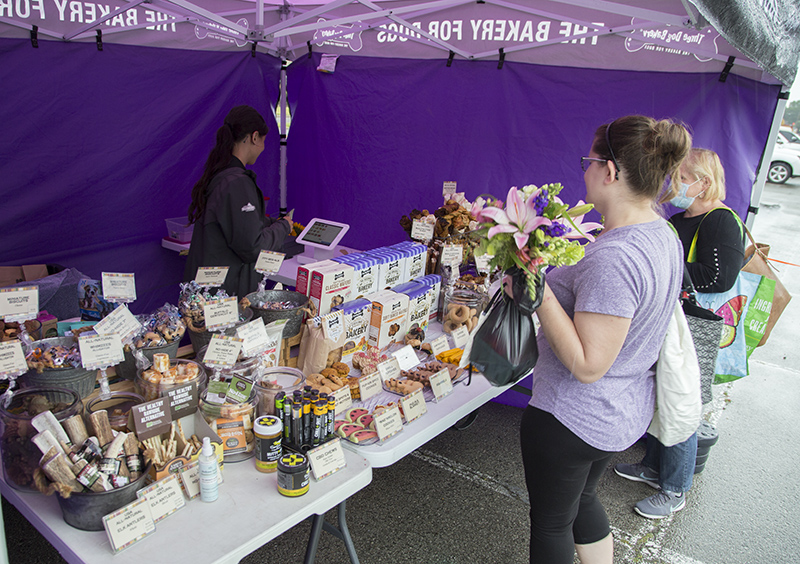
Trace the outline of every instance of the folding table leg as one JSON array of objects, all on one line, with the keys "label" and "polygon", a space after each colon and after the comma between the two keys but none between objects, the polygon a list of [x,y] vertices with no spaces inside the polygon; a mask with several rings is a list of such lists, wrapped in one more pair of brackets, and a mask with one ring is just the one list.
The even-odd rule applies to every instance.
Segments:
[{"label": "folding table leg", "polygon": [[347,527],[346,516],[346,502],[342,501],[337,507],[337,512],[339,524],[338,528],[325,521],[324,515],[314,515],[312,521],[312,528],[304,561],[304,564],[313,564],[321,535],[323,529],[332,534],[344,542],[351,564],[359,564],[359,562],[353,542]]}]

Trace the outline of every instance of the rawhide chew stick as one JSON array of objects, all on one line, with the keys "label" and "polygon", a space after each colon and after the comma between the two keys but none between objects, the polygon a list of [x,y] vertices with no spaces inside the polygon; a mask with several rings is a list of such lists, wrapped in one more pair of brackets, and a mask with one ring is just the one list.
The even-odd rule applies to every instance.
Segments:
[{"label": "rawhide chew stick", "polygon": [[106,410],[99,410],[89,415],[94,432],[94,433],[102,447],[108,444],[115,438],[108,418],[108,414]]},{"label": "rawhide chew stick", "polygon": [[31,422],[36,431],[43,432],[48,429],[58,441],[70,443],[70,439],[64,429],[55,417],[52,412],[46,411],[34,416]]},{"label": "rawhide chew stick", "polygon": [[31,441],[38,447],[42,454],[47,454],[53,447],[59,452],[66,454],[66,453],[62,446],[53,434],[49,429],[45,429],[45,430],[32,437]]},{"label": "rawhide chew stick", "polygon": [[87,439],[89,435],[82,416],[80,415],[75,415],[63,421],[62,426],[69,437],[71,443],[75,445],[81,445]]},{"label": "rawhide chew stick", "polygon": [[83,488],[77,480],[75,475],[72,471],[66,457],[63,453],[59,453],[44,464],[42,469],[50,480],[68,488],[74,492],[82,491]]}]

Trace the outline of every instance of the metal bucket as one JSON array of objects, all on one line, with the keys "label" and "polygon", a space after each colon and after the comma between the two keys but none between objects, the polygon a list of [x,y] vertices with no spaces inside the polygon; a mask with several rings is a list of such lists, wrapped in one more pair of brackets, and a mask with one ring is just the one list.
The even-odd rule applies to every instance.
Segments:
[{"label": "metal bucket", "polygon": [[[268,290],[261,292],[255,292],[247,295],[246,299],[250,301],[250,306],[256,317],[260,317],[264,321],[265,325],[277,320],[284,319],[288,320],[284,328],[282,335],[284,339],[293,337],[300,333],[303,317],[301,309],[307,307],[309,300],[307,296],[299,292],[284,290]],[[293,309],[267,309],[255,307],[253,304],[266,301],[273,302],[289,302],[296,305]]]},{"label": "metal bucket", "polygon": [[[194,331],[188,325],[187,330],[195,355],[199,353],[201,349],[209,344],[213,335],[218,333],[207,331],[198,332]],[[251,308],[240,309],[240,319],[243,319],[230,328],[221,333],[228,336],[235,336],[238,327],[252,321],[254,313]]]},{"label": "metal bucket", "polygon": [[[75,368],[71,366],[64,368],[45,369],[40,373],[35,370],[30,370],[20,378],[21,387],[56,387],[72,389],[78,392],[83,399],[93,392],[95,386],[97,370],[88,370],[81,367]],[[56,345],[70,347],[78,341],[75,337],[55,337],[33,342],[33,347]]]},{"label": "metal bucket", "polygon": [[[128,380],[133,380],[137,373],[137,368],[133,351],[124,351],[124,360],[115,367],[116,374],[122,378]],[[180,339],[166,345],[154,347],[149,347],[140,349],[148,360],[152,363],[153,355],[157,353],[169,354],[170,359],[176,358],[180,343]]]},{"label": "metal bucket", "polygon": [[65,522],[75,528],[88,531],[104,531],[102,517],[136,500],[136,492],[142,488],[149,471],[149,464],[138,479],[123,487],[105,492],[82,492],[72,493],[70,497],[65,499],[56,494]]}]

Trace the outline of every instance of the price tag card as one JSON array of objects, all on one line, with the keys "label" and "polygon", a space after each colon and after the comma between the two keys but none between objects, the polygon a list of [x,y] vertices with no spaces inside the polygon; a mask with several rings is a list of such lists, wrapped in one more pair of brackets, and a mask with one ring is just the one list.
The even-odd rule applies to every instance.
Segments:
[{"label": "price tag card", "polygon": [[442,265],[448,265],[448,266],[461,264],[463,257],[463,248],[461,245],[445,244],[442,249],[441,262]]},{"label": "price tag card", "polygon": [[184,416],[189,415],[195,412],[198,406],[198,393],[197,382],[192,382],[169,390],[162,391],[162,397],[168,397],[169,405],[172,420],[176,421]]},{"label": "price tag card", "polygon": [[230,382],[226,396],[230,403],[239,404],[247,402],[250,397],[253,385],[254,383],[238,376],[234,376]]},{"label": "price tag card", "polygon": [[393,353],[393,357],[397,360],[400,370],[410,370],[419,364],[419,359],[414,348],[410,345],[406,345],[399,350]]},{"label": "price tag card", "polygon": [[196,276],[195,281],[198,285],[205,286],[223,286],[229,267],[199,267]]},{"label": "price tag card", "polygon": [[340,470],[346,466],[346,462],[340,439],[336,438],[330,441],[310,450],[307,454],[315,480],[320,480]]},{"label": "price tag card", "polygon": [[183,466],[179,471],[180,476],[184,489],[184,491],[190,500],[200,495],[199,472],[199,462],[196,460]]},{"label": "price tag card", "polygon": [[131,407],[131,412],[133,416],[135,430],[138,438],[143,441],[144,440],[161,434],[169,429],[172,421],[166,396]]},{"label": "price tag card", "polygon": [[170,475],[137,492],[137,497],[146,499],[149,504],[152,520],[157,523],[185,506],[185,499],[182,492],[181,486],[181,482],[177,474],[168,474]]},{"label": "price tag card", "polygon": [[233,336],[213,335],[210,341],[203,359],[203,363],[212,367],[227,368],[231,367],[236,363],[242,344],[242,339]]},{"label": "price tag card", "polygon": [[237,335],[242,341],[242,352],[245,357],[253,357],[267,349],[270,344],[270,341],[262,318],[259,317],[248,323],[237,328]]},{"label": "price tag card", "polygon": [[461,325],[452,332],[451,334],[453,337],[456,348],[462,348],[466,345],[469,340],[470,336],[469,330],[467,329],[465,325]]},{"label": "price tag card", "polygon": [[103,517],[103,523],[113,552],[117,553],[155,532],[155,523],[152,517],[147,499],[141,498]]},{"label": "price tag card", "polygon": [[443,184],[443,188],[442,195],[446,198],[455,194],[457,189],[457,182],[453,181],[445,181]]},{"label": "price tag card", "polygon": [[363,376],[359,379],[359,387],[362,402],[369,398],[374,396],[383,390],[381,376],[380,372],[375,372],[369,375]]},{"label": "price tag card", "polygon": [[79,337],[79,347],[82,365],[86,369],[103,368],[117,365],[123,361],[124,357],[122,345],[119,334],[113,333],[106,335],[101,335],[85,336]]},{"label": "price tag card", "polygon": [[374,418],[375,427],[381,442],[393,436],[402,430],[402,417],[398,406],[394,406]]},{"label": "price tag card", "polygon": [[446,335],[441,335],[435,339],[431,342],[431,346],[433,355],[436,356],[448,350],[450,350],[450,346]]},{"label": "price tag card", "polygon": [[122,342],[126,342],[142,329],[142,325],[130,311],[127,306],[123,304],[115,309],[103,319],[94,325],[95,331],[99,334],[106,335],[115,333],[121,336]]},{"label": "price tag card", "polygon": [[285,258],[285,254],[266,250],[262,250],[259,255],[258,259],[255,266],[256,271],[263,274],[270,274],[278,272]]},{"label": "price tag card", "polygon": [[136,300],[136,291],[134,273],[113,273],[101,272],[103,297],[106,301],[113,302],[131,302]]},{"label": "price tag card", "polygon": [[443,369],[430,377],[430,383],[436,401],[438,402],[453,391],[452,379],[451,381],[449,370]]},{"label": "price tag card", "polygon": [[490,272],[490,267],[489,262],[495,257],[489,254],[479,255],[474,256],[476,268],[479,272],[488,273]]},{"label": "price tag card", "polygon": [[397,359],[393,357],[381,363],[377,366],[382,381],[385,382],[393,378],[399,378],[401,369]]},{"label": "price tag card", "polygon": [[28,367],[22,347],[21,342],[17,339],[0,343],[0,375],[17,375],[22,374],[28,371]]},{"label": "price tag card", "polygon": [[328,313],[320,319],[324,337],[337,342],[344,330],[344,316],[343,311],[339,310],[339,311]]},{"label": "price tag card", "polygon": [[352,406],[352,398],[349,386],[345,385],[332,393],[335,399],[335,414],[338,414],[348,409]]},{"label": "price tag card", "polygon": [[206,324],[206,329],[210,331],[231,326],[237,323],[238,319],[238,305],[235,297],[228,297],[219,299],[211,300],[204,305],[204,313]]},{"label": "price tag card", "polygon": [[427,412],[427,408],[422,389],[419,389],[400,399],[402,405],[406,423],[416,420]]},{"label": "price tag card", "polygon": [[430,241],[434,236],[434,224],[420,219],[414,219],[412,225],[411,238],[418,241]]},{"label": "price tag card", "polygon": [[39,293],[38,286],[33,286],[29,287],[9,288],[0,288],[0,319],[11,321],[35,319],[38,315],[39,309]]}]

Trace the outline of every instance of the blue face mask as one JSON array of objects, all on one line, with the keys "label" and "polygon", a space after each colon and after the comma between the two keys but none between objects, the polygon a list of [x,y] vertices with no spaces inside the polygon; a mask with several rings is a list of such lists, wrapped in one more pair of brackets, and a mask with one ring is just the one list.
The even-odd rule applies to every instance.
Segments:
[{"label": "blue face mask", "polygon": [[687,196],[688,189],[694,184],[700,181],[700,178],[691,184],[681,183],[681,188],[678,194],[670,200],[671,205],[684,210],[689,208],[695,200],[697,196],[691,197]]}]

